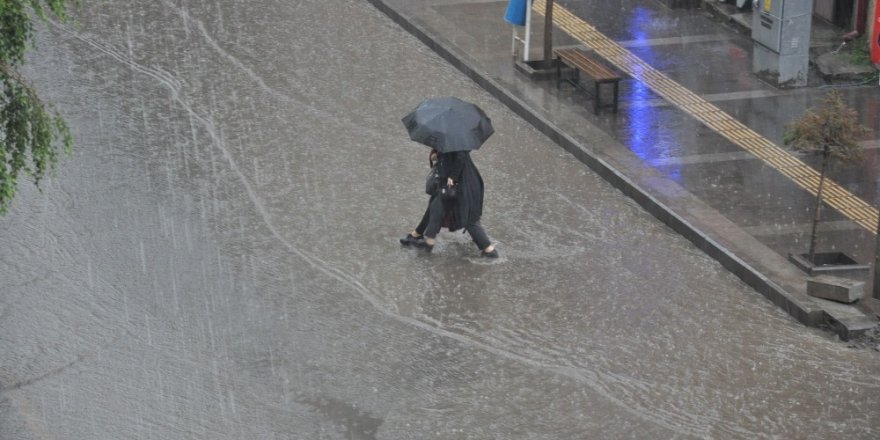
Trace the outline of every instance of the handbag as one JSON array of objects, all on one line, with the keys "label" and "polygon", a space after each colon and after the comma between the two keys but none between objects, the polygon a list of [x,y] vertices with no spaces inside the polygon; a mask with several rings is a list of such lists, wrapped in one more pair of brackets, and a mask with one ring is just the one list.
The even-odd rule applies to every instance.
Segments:
[{"label": "handbag", "polygon": [[454,200],[458,194],[457,188],[454,184],[453,186],[443,186],[440,190],[441,198],[444,200]]},{"label": "handbag", "polygon": [[426,185],[425,190],[426,194],[434,196],[439,186],[439,173],[437,165],[431,168],[426,178]]}]

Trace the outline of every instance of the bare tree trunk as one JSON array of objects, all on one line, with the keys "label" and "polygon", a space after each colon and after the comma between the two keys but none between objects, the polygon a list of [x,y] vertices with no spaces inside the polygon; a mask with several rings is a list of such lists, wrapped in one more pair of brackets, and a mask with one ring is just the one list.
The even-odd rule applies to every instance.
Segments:
[{"label": "bare tree trunk", "polygon": [[544,42],[543,49],[544,65],[547,69],[551,68],[553,63],[552,56],[552,39],[553,23],[552,25],[554,0],[546,0],[544,18],[545,16],[544,31]]},{"label": "bare tree trunk", "polygon": [[821,215],[821,207],[823,199],[823,193],[826,171],[826,167],[829,156],[827,146],[826,149],[823,153],[820,176],[812,225],[811,236],[808,256],[811,263],[815,263],[814,260],[815,250],[817,238],[817,228]]}]

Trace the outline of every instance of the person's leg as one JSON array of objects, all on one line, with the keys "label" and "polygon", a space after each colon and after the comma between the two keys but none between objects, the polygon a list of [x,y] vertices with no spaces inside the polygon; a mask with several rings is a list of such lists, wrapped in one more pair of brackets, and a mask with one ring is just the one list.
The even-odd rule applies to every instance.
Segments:
[{"label": "person's leg", "polygon": [[425,242],[429,250],[433,247],[436,242],[435,239],[441,228],[444,214],[444,208],[442,199],[439,197],[432,197],[428,209],[428,222],[422,234],[425,238]]},{"label": "person's leg", "polygon": [[421,237],[424,233],[428,225],[430,216],[430,206],[431,200],[429,200],[429,204],[425,211],[421,220],[411,234],[415,237]]},{"label": "person's leg", "polygon": [[477,221],[468,225],[466,229],[477,246],[485,254],[492,254],[496,251],[484,229]]},{"label": "person's leg", "polygon": [[400,239],[400,243],[407,246],[412,245],[418,246],[424,243],[423,235],[429,223],[430,211],[430,204],[431,200],[429,200],[429,205],[426,209],[421,220],[414,230],[402,238]]}]

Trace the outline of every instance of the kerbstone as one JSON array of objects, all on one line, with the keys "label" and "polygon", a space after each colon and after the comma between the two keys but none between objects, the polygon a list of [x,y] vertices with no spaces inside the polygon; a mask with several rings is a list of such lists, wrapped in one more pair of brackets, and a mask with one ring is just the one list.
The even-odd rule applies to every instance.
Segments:
[{"label": "kerbstone", "polygon": [[837,277],[824,275],[807,280],[807,292],[810,296],[846,303],[852,303],[857,301],[864,297],[864,282]]}]

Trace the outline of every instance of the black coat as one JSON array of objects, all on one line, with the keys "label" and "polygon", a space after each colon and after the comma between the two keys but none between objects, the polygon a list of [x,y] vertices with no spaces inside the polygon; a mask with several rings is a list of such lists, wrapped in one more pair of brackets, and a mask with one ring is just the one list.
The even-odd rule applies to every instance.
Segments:
[{"label": "black coat", "polygon": [[444,206],[446,213],[446,217],[449,221],[444,224],[451,231],[463,228],[470,224],[478,222],[481,218],[484,192],[484,185],[481,175],[470,157],[469,152],[462,151],[438,154],[439,166],[439,173],[441,185],[446,185],[447,178],[451,177],[458,191],[458,197],[451,201],[444,201]]}]

